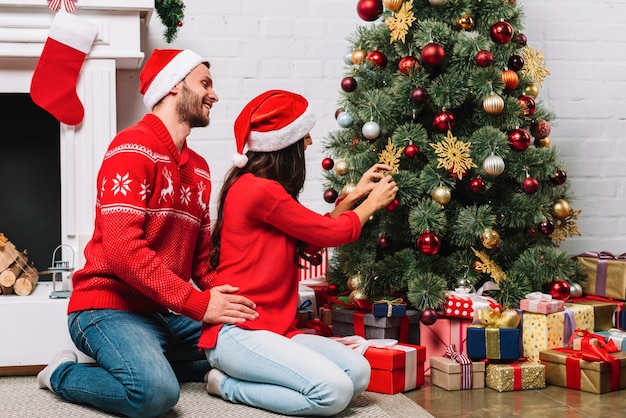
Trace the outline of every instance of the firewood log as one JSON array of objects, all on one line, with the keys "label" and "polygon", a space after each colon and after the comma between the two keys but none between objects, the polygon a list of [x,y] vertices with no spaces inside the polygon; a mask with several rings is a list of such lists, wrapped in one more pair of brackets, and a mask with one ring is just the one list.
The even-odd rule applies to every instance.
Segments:
[{"label": "firewood log", "polygon": [[8,268],[18,257],[19,253],[15,246],[9,241],[7,241],[0,250],[0,272],[1,272]]},{"label": "firewood log", "polygon": [[20,253],[14,262],[5,270],[0,273],[0,285],[7,288],[11,287],[15,284],[16,280],[28,266],[28,260],[27,251],[25,250],[24,252]]},{"label": "firewood log", "polygon": [[15,294],[22,296],[26,296],[31,294],[37,284],[39,277],[38,272],[35,267],[31,265],[26,268],[20,275],[17,279],[13,287]]}]

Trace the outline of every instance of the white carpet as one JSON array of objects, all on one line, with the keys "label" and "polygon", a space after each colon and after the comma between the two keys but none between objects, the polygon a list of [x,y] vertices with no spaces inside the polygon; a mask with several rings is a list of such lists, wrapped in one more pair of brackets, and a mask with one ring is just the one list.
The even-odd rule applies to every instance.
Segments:
[{"label": "white carpet", "polygon": [[[0,418],[75,418],[108,417],[112,416],[89,407],[72,404],[64,401],[50,391],[38,388],[35,377],[0,377]],[[186,418],[209,417],[232,418],[277,418],[281,415],[241,405],[233,404],[207,394],[202,383],[187,383],[182,385],[181,397],[176,407],[164,415],[163,418]],[[433,416],[402,394],[388,395],[370,392],[365,392],[351,403],[347,409],[336,417],[343,418],[355,417],[362,418],[433,418]]]}]

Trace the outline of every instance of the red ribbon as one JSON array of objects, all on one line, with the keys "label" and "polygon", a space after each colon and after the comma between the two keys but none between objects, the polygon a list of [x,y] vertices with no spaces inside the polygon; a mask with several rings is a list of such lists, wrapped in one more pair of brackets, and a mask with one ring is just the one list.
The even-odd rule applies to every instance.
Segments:
[{"label": "red ribbon", "polygon": [[566,381],[567,387],[580,390],[581,374],[581,369],[580,360],[591,361],[606,361],[609,365],[611,369],[610,382],[610,390],[613,391],[619,390],[621,385],[621,364],[620,359],[610,355],[608,350],[602,346],[598,346],[586,344],[581,351],[578,351],[565,348],[559,348],[555,350],[570,354],[566,356]]},{"label": "red ribbon", "polygon": [[74,0],[48,0],[48,8],[56,12],[60,10],[61,4],[62,1],[65,6],[65,8],[66,12],[71,13],[75,11],[76,10],[76,6],[75,5]]},{"label": "red ribbon", "polygon": [[312,319],[305,322],[304,325],[305,328],[310,328],[315,330],[315,334],[327,337],[332,337],[332,329],[324,322],[318,319]]},{"label": "red ribbon", "polygon": [[517,391],[523,389],[522,384],[522,368],[519,364],[511,363],[510,365],[513,369],[514,375],[513,386],[513,390]]}]

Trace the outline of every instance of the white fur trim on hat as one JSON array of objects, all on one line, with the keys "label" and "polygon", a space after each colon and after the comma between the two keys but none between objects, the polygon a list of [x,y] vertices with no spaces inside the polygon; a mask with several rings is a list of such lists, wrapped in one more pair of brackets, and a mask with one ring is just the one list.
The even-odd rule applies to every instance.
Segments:
[{"label": "white fur trim on hat", "polygon": [[304,112],[292,122],[278,130],[262,132],[260,131],[251,131],[247,140],[246,144],[249,150],[257,152],[268,152],[280,150],[285,148],[301,139],[312,130],[315,124],[316,120],[315,116],[309,104]]},{"label": "white fur trim on hat", "polygon": [[172,58],[168,64],[164,66],[154,78],[144,95],[143,102],[150,112],[154,106],[179,82],[185,78],[194,68],[206,60],[191,50],[183,50]]},{"label": "white fur trim on hat", "polygon": [[241,168],[245,167],[248,161],[248,157],[245,155],[237,153],[233,154],[232,159],[233,163],[236,167]]}]

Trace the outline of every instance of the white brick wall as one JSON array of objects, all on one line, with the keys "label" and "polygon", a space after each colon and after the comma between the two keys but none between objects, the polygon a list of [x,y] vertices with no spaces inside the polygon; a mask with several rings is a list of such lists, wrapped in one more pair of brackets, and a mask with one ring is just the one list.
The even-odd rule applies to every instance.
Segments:
[{"label": "white brick wall", "polygon": [[[300,93],[310,98],[319,121],[313,131],[314,145],[307,153],[308,180],[301,198],[305,205],[322,213],[331,208],[322,199],[322,178],[320,162],[323,157],[321,142],[327,133],[338,128],[333,116],[344,70],[343,57],[349,46],[346,40],[362,22],[356,14],[356,0],[185,0],[185,20],[176,41],[169,46],[162,39],[163,28],[155,12],[145,32],[144,49],[148,54],[154,48],[189,48],[211,59],[215,86],[221,101],[213,108],[211,127],[193,130],[190,145],[206,157],[212,167],[214,203],[234,149],[232,126],[234,119],[247,101],[267,88],[282,88]],[[539,100],[558,116],[552,123],[551,142],[558,150],[572,184],[572,208],[583,210],[578,225],[582,236],[567,240],[561,247],[574,254],[587,250],[603,250],[621,254],[626,248],[626,144],[623,138],[626,125],[626,0],[517,0],[525,10],[524,30],[530,46],[537,50],[543,50],[549,75],[540,89]],[[118,75],[118,128],[124,128],[143,116],[144,109],[138,93],[138,72],[124,71]]]}]

